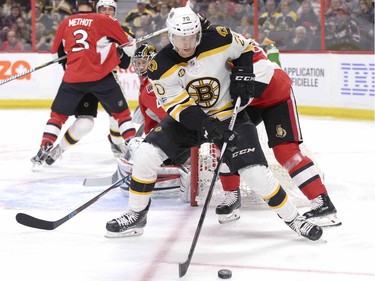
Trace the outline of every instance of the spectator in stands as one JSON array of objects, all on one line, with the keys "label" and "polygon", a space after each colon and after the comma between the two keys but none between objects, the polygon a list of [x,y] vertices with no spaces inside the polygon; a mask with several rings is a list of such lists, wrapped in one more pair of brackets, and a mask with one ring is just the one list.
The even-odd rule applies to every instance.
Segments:
[{"label": "spectator in stands", "polygon": [[52,27],[54,24],[52,20],[48,15],[42,12],[43,8],[40,4],[37,3],[35,6],[35,10],[36,22],[39,23],[43,24],[43,25],[46,30],[47,28],[48,27],[50,31],[52,31]]},{"label": "spectator in stands", "polygon": [[2,4],[1,11],[2,9],[1,14],[1,16],[4,17],[9,16],[11,13],[11,9],[13,5],[13,0],[7,0]]},{"label": "spectator in stands", "polygon": [[360,5],[359,0],[342,0],[342,4],[346,7],[351,14],[355,14],[359,13],[360,9]]},{"label": "spectator in stands", "polygon": [[12,52],[23,51],[24,49],[22,42],[18,39],[15,31],[11,30],[9,30],[7,34],[7,40],[3,42],[1,46],[0,51],[8,52]]},{"label": "spectator in stands", "polygon": [[5,26],[11,27],[12,25],[16,25],[16,20],[20,17],[22,17],[21,12],[21,8],[19,5],[15,4],[14,4],[11,6],[10,15],[6,16],[7,17],[2,18],[2,25]]},{"label": "spectator in stands", "polygon": [[298,18],[296,24],[296,26],[304,26],[306,29],[308,37],[311,38],[311,45],[310,47],[315,50],[319,50],[320,48],[320,23],[319,18],[315,13],[311,4],[311,0],[304,0],[301,4],[301,6],[297,11]]},{"label": "spectator in stands", "polygon": [[55,3],[54,8],[51,12],[52,13],[58,13],[60,14],[62,19],[66,18],[65,17],[73,14],[72,8],[71,4],[67,1],[61,0],[55,0],[54,3]]},{"label": "spectator in stands", "polygon": [[332,29],[331,32],[334,34],[331,34],[331,38],[327,39],[327,49],[334,50],[360,50],[360,33],[359,28],[357,24],[350,16],[349,12],[346,7],[342,6],[336,10],[336,16],[330,19],[329,23]]},{"label": "spectator in stands", "polygon": [[222,13],[218,6],[218,2],[212,2],[210,3],[209,4],[205,16],[211,23],[216,24],[222,24],[226,25],[226,15]]},{"label": "spectator in stands", "polygon": [[221,0],[216,0],[217,6],[221,14],[225,15],[226,19],[229,19],[234,12],[235,10],[235,4],[233,1]]},{"label": "spectator in stands", "polygon": [[31,25],[27,24],[26,25],[26,21],[23,17],[19,17],[16,21],[17,26],[16,33],[19,40],[23,43],[25,51],[26,50],[30,50],[32,45],[31,36],[32,31],[31,30]]},{"label": "spectator in stands", "polygon": [[374,51],[374,11],[373,2],[370,0],[360,0],[359,4],[360,6],[360,10],[357,14],[353,15],[354,20],[357,22],[360,30],[361,38],[360,44],[361,50],[367,50]]},{"label": "spectator in stands", "polygon": [[275,30],[276,26],[276,20],[280,15],[281,14],[276,11],[276,5],[275,0],[267,0],[266,3],[266,12],[265,12],[260,15],[258,23],[259,23],[259,27],[260,27],[266,30],[273,31]]},{"label": "spectator in stands", "polygon": [[310,50],[310,45],[311,43],[310,39],[307,35],[307,31],[305,27],[303,26],[297,26],[294,32],[294,36],[287,46],[286,49],[289,50]]},{"label": "spectator in stands", "polygon": [[149,11],[153,11],[154,14],[156,14],[160,12],[160,8],[161,4],[159,1],[160,0],[149,0],[149,2],[150,3],[146,4],[146,9],[151,10]]},{"label": "spectator in stands", "polygon": [[41,36],[36,46],[37,50],[42,51],[50,51],[52,47],[54,38],[54,36],[55,35],[51,34],[46,36]]},{"label": "spectator in stands", "polygon": [[240,21],[240,25],[236,27],[232,27],[234,30],[235,31],[241,34],[245,37],[248,38],[252,38],[254,34],[254,27],[253,23],[247,16],[243,16]]},{"label": "spectator in stands", "polygon": [[343,6],[342,1],[343,0],[331,0],[330,3],[330,4],[326,10],[325,14],[326,18],[326,22],[328,22],[330,19],[335,17],[339,8]]},{"label": "spectator in stands", "polygon": [[125,17],[125,21],[124,21],[123,25],[127,26],[133,30],[135,31],[136,29],[140,27],[140,18],[142,15],[151,16],[155,16],[154,12],[146,8],[146,4],[149,2],[146,0],[137,0],[137,8],[134,9],[127,13]]},{"label": "spectator in stands", "polygon": [[167,3],[166,2],[162,2],[160,5],[160,10],[153,19],[155,25],[155,29],[158,30],[159,30],[166,27],[166,20],[169,13],[170,9]]},{"label": "spectator in stands", "polygon": [[293,11],[291,9],[289,5],[289,1],[287,0],[282,0],[280,3],[280,15],[276,20],[275,24],[276,26],[275,30],[278,31],[287,31],[292,33],[294,30],[297,19],[297,14]]},{"label": "spectator in stands", "polygon": [[[228,26],[234,28],[240,24],[241,18],[246,17],[250,19],[251,18],[253,18],[253,14],[252,9],[251,7],[246,4],[238,3],[235,4],[235,9],[234,13],[230,16],[229,20],[227,23]],[[223,25],[225,24],[223,23],[222,23],[218,22]]]}]

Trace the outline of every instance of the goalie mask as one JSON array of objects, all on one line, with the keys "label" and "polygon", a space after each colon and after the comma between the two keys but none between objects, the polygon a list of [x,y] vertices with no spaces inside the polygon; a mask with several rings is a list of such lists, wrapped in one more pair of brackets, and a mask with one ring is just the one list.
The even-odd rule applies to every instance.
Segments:
[{"label": "goalie mask", "polygon": [[135,52],[134,56],[132,58],[132,64],[135,70],[139,75],[143,75],[147,72],[147,68],[149,63],[156,54],[157,52],[156,48],[152,45],[146,44],[142,44]]},{"label": "goalie mask", "polygon": [[188,7],[180,7],[178,8],[172,8],[167,18],[166,23],[168,29],[168,33],[169,39],[174,48],[178,53],[181,57],[186,58],[192,56],[200,42],[202,34],[201,26],[199,17]]},{"label": "goalie mask", "polygon": [[117,5],[115,1],[113,0],[99,0],[96,5],[96,12],[101,14],[105,14],[113,18],[116,18],[117,9]]}]

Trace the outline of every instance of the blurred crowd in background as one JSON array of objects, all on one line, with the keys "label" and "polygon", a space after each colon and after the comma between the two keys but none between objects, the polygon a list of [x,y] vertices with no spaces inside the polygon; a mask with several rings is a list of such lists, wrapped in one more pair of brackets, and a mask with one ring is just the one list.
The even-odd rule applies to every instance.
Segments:
[{"label": "blurred crowd in background", "polygon": [[[190,0],[193,10],[205,16],[213,24],[225,25],[247,37],[255,38],[260,43],[267,38],[275,41],[279,50],[294,50],[317,51],[323,50],[350,51],[374,51],[374,0],[323,0],[324,6],[321,5],[321,0],[258,0],[255,6],[254,0]],[[75,0],[37,0],[35,6],[35,32],[32,32],[34,24],[32,20],[33,14],[30,0],[0,0],[0,52],[44,51],[48,52],[51,47],[58,24],[64,18],[77,12]],[[127,2],[128,9],[123,11],[118,8],[117,17],[121,25],[126,26],[131,29],[137,38],[161,29],[165,27],[165,20],[171,8],[180,6],[186,1],[176,0],[117,0],[117,6],[122,2]],[[166,33],[151,41],[160,49],[169,41]],[[258,11],[253,11],[256,5]]]}]

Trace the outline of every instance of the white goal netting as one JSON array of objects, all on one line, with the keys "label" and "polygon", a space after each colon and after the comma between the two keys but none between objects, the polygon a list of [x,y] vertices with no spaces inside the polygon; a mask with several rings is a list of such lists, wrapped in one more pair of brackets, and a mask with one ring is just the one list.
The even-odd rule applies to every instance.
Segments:
[{"label": "white goal netting", "polygon": [[[192,205],[203,205],[206,199],[207,193],[213,178],[214,171],[217,165],[217,160],[220,155],[220,152],[213,144],[207,143],[201,146],[199,150],[196,150],[198,154],[196,158],[198,161],[192,161],[191,165],[197,165],[197,174],[194,174],[194,169],[192,169],[192,176],[191,180],[192,196],[191,201]],[[301,207],[309,205],[309,201],[292,181],[286,170],[278,163],[273,154],[273,152],[268,146],[267,141],[268,143],[266,132],[263,123],[262,123],[257,126],[259,137],[263,150],[268,162],[269,167],[279,181],[281,185],[286,191],[296,206]],[[267,205],[266,203],[245,184],[241,180],[240,189],[241,187],[242,207],[248,207],[259,208]],[[222,202],[224,194],[219,178],[215,183],[213,194],[210,205],[215,206]],[[311,158],[311,154],[303,144],[300,146],[303,154],[307,155]]]}]

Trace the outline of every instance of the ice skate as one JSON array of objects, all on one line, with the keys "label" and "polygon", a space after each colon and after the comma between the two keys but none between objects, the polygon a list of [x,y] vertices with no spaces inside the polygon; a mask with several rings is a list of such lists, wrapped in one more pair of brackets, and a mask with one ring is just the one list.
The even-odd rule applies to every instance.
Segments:
[{"label": "ice skate", "polygon": [[322,194],[317,197],[311,201],[311,210],[303,214],[309,221],[322,227],[329,226],[338,226],[342,224],[340,220],[337,217],[337,211],[327,194]]},{"label": "ice skate", "polygon": [[225,195],[223,202],[219,205],[216,208],[216,214],[218,214],[218,220],[220,224],[223,224],[231,222],[240,219],[240,215],[241,199],[240,189],[239,188],[233,191],[226,191],[224,197]]},{"label": "ice skate", "polygon": [[319,240],[323,233],[323,231],[321,227],[310,222],[303,216],[299,215],[297,215],[294,220],[290,222],[286,222],[287,225],[299,235],[304,237],[310,240],[314,241]]},{"label": "ice skate", "polygon": [[55,161],[61,157],[63,152],[64,152],[58,144],[56,147],[55,147],[49,152],[47,157],[45,161],[48,165],[51,165],[56,162]]},{"label": "ice skate", "polygon": [[125,237],[143,235],[143,229],[147,222],[147,213],[151,203],[151,199],[147,206],[143,211],[137,212],[130,210],[127,211],[122,215],[120,217],[107,222],[106,226],[107,232],[105,236],[109,238]]},{"label": "ice skate", "polygon": [[48,156],[49,151],[51,151],[53,144],[49,142],[48,142],[43,146],[39,148],[38,154],[31,158],[31,162],[33,163],[32,170],[35,170],[43,165],[45,161]]}]

